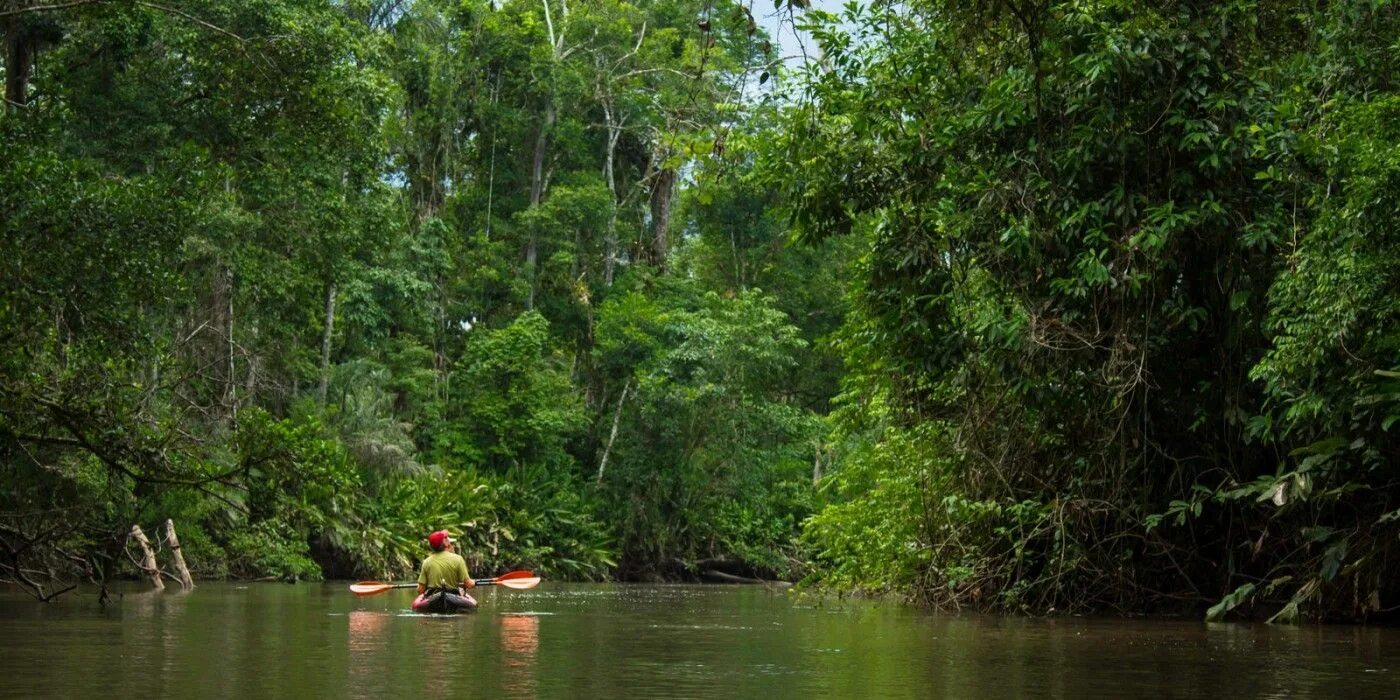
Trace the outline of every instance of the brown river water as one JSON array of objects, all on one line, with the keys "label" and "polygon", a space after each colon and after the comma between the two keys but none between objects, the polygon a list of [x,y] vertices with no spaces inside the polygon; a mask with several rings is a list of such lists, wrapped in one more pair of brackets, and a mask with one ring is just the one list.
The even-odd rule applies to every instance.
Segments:
[{"label": "brown river water", "polygon": [[191,593],[129,594],[104,610],[89,593],[42,606],[12,591],[0,590],[0,697],[414,698],[793,698],[820,697],[869,698],[1400,698],[1400,629],[1337,626],[1273,627],[1259,624],[1072,618],[1027,619],[935,614],[888,603],[817,600],[749,586],[558,584],[547,581],[534,591],[479,589],[480,610],[465,616],[419,616],[406,610],[413,592],[400,590],[362,599],[347,593],[346,584],[206,584]]}]

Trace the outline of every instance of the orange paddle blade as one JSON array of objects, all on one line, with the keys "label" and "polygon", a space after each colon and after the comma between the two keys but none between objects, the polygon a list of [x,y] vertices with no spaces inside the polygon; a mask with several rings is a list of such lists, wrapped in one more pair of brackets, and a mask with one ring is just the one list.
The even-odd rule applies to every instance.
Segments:
[{"label": "orange paddle blade", "polygon": [[502,586],[514,589],[523,590],[536,587],[542,580],[538,577],[531,576],[527,577],[518,577],[507,579],[502,578],[497,580],[496,584]]},{"label": "orange paddle blade", "polygon": [[536,578],[532,572],[525,570],[516,570],[495,577],[479,579],[474,579],[475,585],[496,585],[511,580],[520,580]]},{"label": "orange paddle blade", "polygon": [[350,591],[358,596],[366,596],[375,595],[390,590],[400,588],[409,588],[417,586],[413,583],[393,584],[383,583],[375,581],[361,581],[350,586]]}]

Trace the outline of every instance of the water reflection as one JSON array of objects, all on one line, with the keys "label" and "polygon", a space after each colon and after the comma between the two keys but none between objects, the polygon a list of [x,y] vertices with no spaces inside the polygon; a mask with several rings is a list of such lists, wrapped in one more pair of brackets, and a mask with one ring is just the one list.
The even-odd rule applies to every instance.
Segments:
[{"label": "water reflection", "polygon": [[189,591],[171,591],[160,596],[158,605],[160,609],[160,632],[164,673],[168,675],[176,673],[183,660],[183,631],[185,627],[182,623],[182,618],[188,603]]},{"label": "water reflection", "polygon": [[354,697],[369,697],[374,694],[371,690],[382,682],[382,674],[379,669],[387,652],[387,632],[393,618],[386,612],[355,610],[347,614],[348,633],[347,638],[348,647],[347,670],[348,687]]},{"label": "water reflection", "polygon": [[379,653],[384,648],[384,634],[392,616],[386,613],[375,611],[350,611],[347,616],[349,632],[348,641],[352,660]]},{"label": "water reflection", "polygon": [[[413,664],[420,670],[416,682],[422,686],[416,696],[433,699],[458,697],[474,684],[466,679],[477,662],[473,641],[472,627],[474,615],[427,615],[409,614],[396,618],[397,622],[412,621],[411,654],[418,657]],[[404,642],[399,643],[399,652],[404,652]]]},{"label": "water reflection", "polygon": [[708,587],[554,585],[527,595],[490,596],[475,616],[427,617],[408,614],[400,600],[350,598],[341,584],[237,587],[209,584],[188,595],[127,595],[113,612],[76,598],[45,606],[0,592],[0,697],[305,697],[426,698],[605,697],[624,692],[643,698],[710,697],[1172,697],[1393,697],[1400,666],[1400,633],[1395,629],[1315,626],[1207,625],[1190,621],[1002,618],[930,615],[893,605],[845,604],[799,607],[789,598],[749,589]]},{"label": "water reflection", "polygon": [[535,671],[537,650],[539,645],[539,618],[533,616],[505,615],[499,618],[504,666],[503,688],[510,697],[532,697],[536,694],[537,686]]},{"label": "water reflection", "polygon": [[188,598],[183,592],[165,592],[157,590],[126,592],[118,600],[124,632],[123,641],[124,650],[131,661],[131,665],[120,670],[121,675],[134,681],[144,674],[149,674],[152,668],[159,669],[162,676],[179,672],[183,654],[182,631],[182,620]]},{"label": "water reflection", "polygon": [[508,652],[533,659],[539,643],[538,633],[539,625],[539,618],[534,616],[506,614],[500,618],[503,648]]}]

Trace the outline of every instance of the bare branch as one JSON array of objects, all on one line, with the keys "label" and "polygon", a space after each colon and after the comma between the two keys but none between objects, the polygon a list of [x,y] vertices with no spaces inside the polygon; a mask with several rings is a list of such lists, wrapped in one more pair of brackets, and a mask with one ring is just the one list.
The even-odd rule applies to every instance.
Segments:
[{"label": "bare branch", "polygon": [[644,21],[640,29],[637,42],[633,49],[626,54],[620,57],[613,63],[613,69],[628,59],[636,55],[642,46],[646,33],[647,27],[647,23]]},{"label": "bare branch", "polygon": [[[130,4],[144,7],[180,17],[210,30],[232,38],[241,43],[246,39],[228,30],[179,9],[146,0],[124,0]],[[110,4],[116,4],[117,0],[71,0],[73,1],[43,5],[35,5],[8,10],[0,11],[0,18],[32,13],[58,11],[89,5]]]},{"label": "bare branch", "polygon": [[205,28],[225,35],[241,43],[245,41],[243,38],[225,29],[180,10],[143,0],[134,0],[134,4],[154,9],[178,16],[195,23]]},{"label": "bare branch", "polygon": [[62,10],[85,5],[96,4],[109,0],[75,0],[70,2],[22,7],[10,10],[0,11],[0,17],[14,16],[36,12],[53,11]]}]

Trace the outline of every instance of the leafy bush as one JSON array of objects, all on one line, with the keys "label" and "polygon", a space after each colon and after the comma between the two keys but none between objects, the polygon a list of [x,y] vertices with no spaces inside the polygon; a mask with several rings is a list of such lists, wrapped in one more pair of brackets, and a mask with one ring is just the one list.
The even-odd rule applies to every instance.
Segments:
[{"label": "leafy bush", "polygon": [[228,569],[231,575],[247,578],[274,577],[283,581],[316,580],[321,579],[321,568],[310,558],[307,540],[287,527],[270,521],[262,521],[232,534],[226,547]]}]

